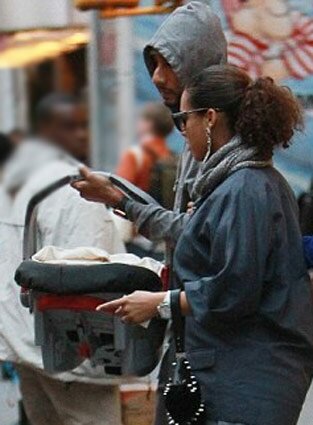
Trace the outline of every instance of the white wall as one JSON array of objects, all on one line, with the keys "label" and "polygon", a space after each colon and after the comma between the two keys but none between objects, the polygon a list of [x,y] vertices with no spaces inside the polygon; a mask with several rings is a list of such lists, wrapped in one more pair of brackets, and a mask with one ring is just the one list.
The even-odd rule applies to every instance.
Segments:
[{"label": "white wall", "polygon": [[119,156],[131,145],[132,145],[135,139],[134,129],[135,111],[135,82],[134,69],[135,67],[133,45],[134,44],[132,23],[133,21],[129,18],[119,18],[117,21],[117,51],[116,60],[117,82],[117,114],[119,118],[117,122],[118,126],[117,129],[118,151]]},{"label": "white wall", "polygon": [[0,31],[11,31],[38,28],[55,28],[67,26],[71,24],[85,23],[87,18],[87,14],[76,12],[73,6],[73,0],[0,0]]},{"label": "white wall", "polygon": [[0,99],[3,99],[0,103],[0,132],[8,132],[17,127],[24,129],[27,129],[28,125],[28,108],[26,88],[25,75],[24,69],[0,69]]}]

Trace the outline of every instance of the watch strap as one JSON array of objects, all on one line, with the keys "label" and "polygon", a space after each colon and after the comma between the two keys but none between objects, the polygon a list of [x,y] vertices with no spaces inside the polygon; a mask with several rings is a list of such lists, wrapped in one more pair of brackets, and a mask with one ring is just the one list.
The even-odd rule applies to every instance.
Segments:
[{"label": "watch strap", "polygon": [[170,292],[171,298],[171,302],[170,307],[171,305],[172,321],[172,327],[174,335],[176,350],[177,353],[184,353],[184,319],[182,315],[181,308],[180,298],[181,294],[181,289],[171,290]]}]

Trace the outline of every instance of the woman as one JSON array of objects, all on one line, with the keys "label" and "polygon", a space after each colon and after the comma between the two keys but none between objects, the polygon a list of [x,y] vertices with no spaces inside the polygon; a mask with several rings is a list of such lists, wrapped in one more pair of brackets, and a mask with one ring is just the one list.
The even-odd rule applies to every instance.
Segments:
[{"label": "woman", "polygon": [[[287,147],[295,131],[302,127],[302,114],[297,102],[288,89],[279,87],[268,77],[253,82],[244,72],[232,67],[216,66],[204,70],[184,92],[181,103],[181,113],[175,115],[196,161],[204,161],[194,188],[198,201],[186,227],[178,242],[175,254],[175,269],[178,285],[181,289],[180,300],[182,312],[186,315],[185,348],[192,370],[200,384],[207,415],[207,424],[282,425],[295,425],[297,421],[311,378],[313,369],[313,320],[312,297],[303,253],[295,200],[287,184],[271,163],[274,148]],[[129,323],[140,323],[160,313],[164,318],[168,312],[169,293],[136,292],[130,296],[102,305],[101,310],[113,312]]]}]

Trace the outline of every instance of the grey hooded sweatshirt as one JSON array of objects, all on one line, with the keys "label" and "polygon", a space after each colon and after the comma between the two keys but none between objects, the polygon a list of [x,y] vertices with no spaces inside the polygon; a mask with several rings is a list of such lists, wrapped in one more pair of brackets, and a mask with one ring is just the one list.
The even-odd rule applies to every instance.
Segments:
[{"label": "grey hooded sweatshirt", "polygon": [[[144,59],[151,77],[155,69],[155,64],[151,53],[156,51],[163,56],[175,72],[184,87],[199,73],[207,67],[226,62],[227,56],[227,44],[224,36],[219,18],[214,14],[209,6],[199,1],[195,1],[176,9],[161,26],[144,50]],[[194,160],[187,146],[182,154],[175,187],[175,202],[174,211],[169,211],[153,205],[143,205],[134,201],[127,201],[126,212],[130,220],[137,225],[141,234],[154,241],[166,240],[174,245],[181,233],[184,224],[187,202],[191,200],[191,192],[194,180],[197,173],[199,164]]]}]

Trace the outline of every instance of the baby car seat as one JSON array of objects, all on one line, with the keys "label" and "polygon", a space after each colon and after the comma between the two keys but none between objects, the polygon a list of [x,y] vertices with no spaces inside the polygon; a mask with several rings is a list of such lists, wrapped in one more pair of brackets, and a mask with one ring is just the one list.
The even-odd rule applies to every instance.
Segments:
[{"label": "baby car seat", "polygon": [[[55,182],[37,194],[30,200],[26,214],[24,234],[24,260],[16,271],[16,283],[21,286],[21,301],[35,316],[35,343],[41,346],[44,368],[51,373],[55,373],[72,370],[81,364],[84,360],[89,359],[94,366],[102,365],[106,373],[119,376],[143,376],[151,372],[157,365],[166,323],[158,318],[152,319],[147,327],[125,324],[116,316],[95,311],[96,307],[105,301],[112,300],[131,293],[136,290],[162,291],[162,282],[158,274],[146,268],[132,265],[113,263],[78,265],[40,263],[31,259],[36,250],[36,212],[38,204],[56,190],[73,181],[74,176],[68,176]],[[103,173],[129,197],[143,203],[157,203],[151,197],[123,179],[110,174]]]}]

